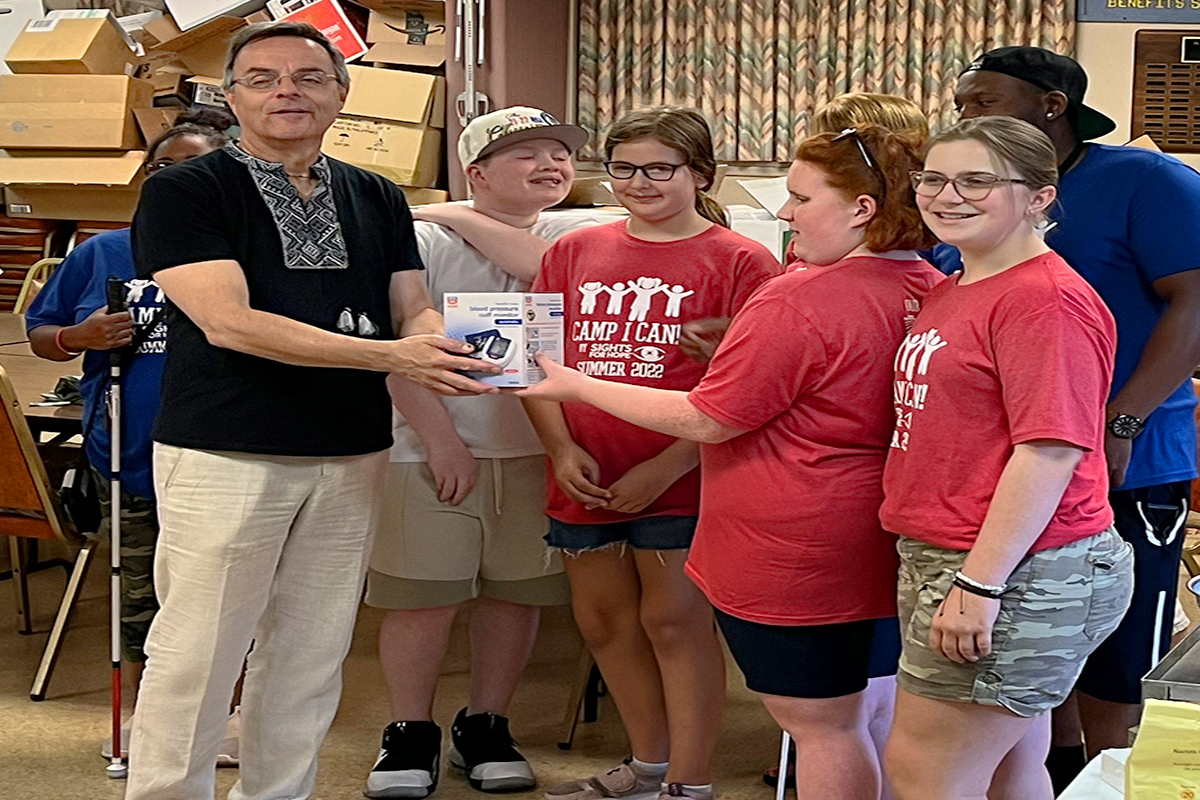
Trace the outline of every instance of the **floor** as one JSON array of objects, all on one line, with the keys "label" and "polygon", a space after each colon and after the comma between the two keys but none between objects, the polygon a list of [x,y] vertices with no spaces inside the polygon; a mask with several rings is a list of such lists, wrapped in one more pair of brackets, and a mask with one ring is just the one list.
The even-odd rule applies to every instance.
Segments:
[{"label": "floor", "polygon": [[[28,800],[120,800],[124,782],[107,779],[98,748],[109,727],[109,669],[105,551],[92,570],[66,639],[63,653],[43,702],[33,703],[27,697],[65,577],[61,568],[31,575],[34,598],[34,636],[19,636],[10,622],[11,584],[0,583],[0,754],[0,797]],[[609,700],[602,700],[599,721],[580,725],[573,750],[564,753],[557,747],[569,689],[578,665],[580,642],[565,608],[547,611],[535,652],[511,711],[514,734],[544,786],[590,775],[610,767],[626,756],[628,747],[616,713]],[[381,729],[389,721],[382,677],[375,654],[379,612],[364,607],[345,672],[345,690],[340,710],[325,744],[315,796],[321,800],[360,799],[365,778],[378,751]],[[718,795],[729,800],[770,800],[773,792],[760,782],[760,771],[777,757],[778,731],[757,700],[741,684],[740,675],[730,666],[728,707],[714,769],[721,778],[717,785]],[[465,702],[467,688],[465,636],[456,634],[452,653],[447,662],[437,710],[438,721],[445,727]],[[477,800],[485,795],[472,790],[458,774],[446,773],[435,797],[444,800]],[[236,769],[221,769],[218,776],[218,798],[236,780]],[[515,800],[541,797],[538,791],[510,795]]]}]

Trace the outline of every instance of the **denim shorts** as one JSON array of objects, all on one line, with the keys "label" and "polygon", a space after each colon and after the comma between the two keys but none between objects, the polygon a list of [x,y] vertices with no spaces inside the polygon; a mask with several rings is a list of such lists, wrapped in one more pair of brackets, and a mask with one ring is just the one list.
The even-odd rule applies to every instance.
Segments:
[{"label": "denim shorts", "polygon": [[698,518],[693,516],[656,516],[613,523],[589,525],[570,524],[551,519],[549,533],[544,537],[549,546],[569,551],[593,550],[621,544],[637,549],[648,550],[678,550],[690,548],[696,527]]}]

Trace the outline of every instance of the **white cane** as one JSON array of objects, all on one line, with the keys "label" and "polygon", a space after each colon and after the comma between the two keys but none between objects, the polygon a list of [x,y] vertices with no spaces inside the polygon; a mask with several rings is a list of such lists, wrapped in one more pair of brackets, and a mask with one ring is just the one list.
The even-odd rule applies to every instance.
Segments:
[{"label": "white cane", "polygon": [[[123,348],[110,350],[110,385],[107,401],[111,437],[110,466],[111,475],[110,494],[111,571],[110,578],[110,650],[112,665],[112,745],[111,761],[106,768],[107,777],[118,779],[127,777],[128,768],[122,755],[123,744],[122,736],[121,613],[121,413],[121,377]],[[107,310],[109,314],[124,312],[124,283],[120,278],[110,277],[107,286]]]}]

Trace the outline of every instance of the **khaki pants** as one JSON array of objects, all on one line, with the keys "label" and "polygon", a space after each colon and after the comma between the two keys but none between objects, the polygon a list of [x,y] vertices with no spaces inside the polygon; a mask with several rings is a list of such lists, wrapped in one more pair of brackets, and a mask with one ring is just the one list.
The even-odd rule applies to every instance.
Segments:
[{"label": "khaki pants", "polygon": [[315,778],[317,753],[337,709],[341,690],[341,666],[352,637],[371,536],[374,530],[386,453],[340,458],[275,457],[155,446],[155,470],[161,528],[154,573],[161,607],[145,644],[148,660],[135,714],[130,745],[131,761],[126,800],[211,800],[215,790],[215,762],[235,684],[253,640],[243,692],[240,780],[228,796],[233,800],[309,798]]}]

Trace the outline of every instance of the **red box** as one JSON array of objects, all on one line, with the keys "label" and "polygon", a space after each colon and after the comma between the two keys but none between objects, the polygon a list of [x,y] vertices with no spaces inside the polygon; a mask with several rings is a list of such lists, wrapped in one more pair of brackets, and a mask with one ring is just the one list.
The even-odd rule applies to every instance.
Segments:
[{"label": "red box", "polygon": [[367,45],[336,0],[318,0],[313,3],[279,18],[283,20],[307,22],[323,32],[341,51],[348,62],[360,57],[367,52]]}]

